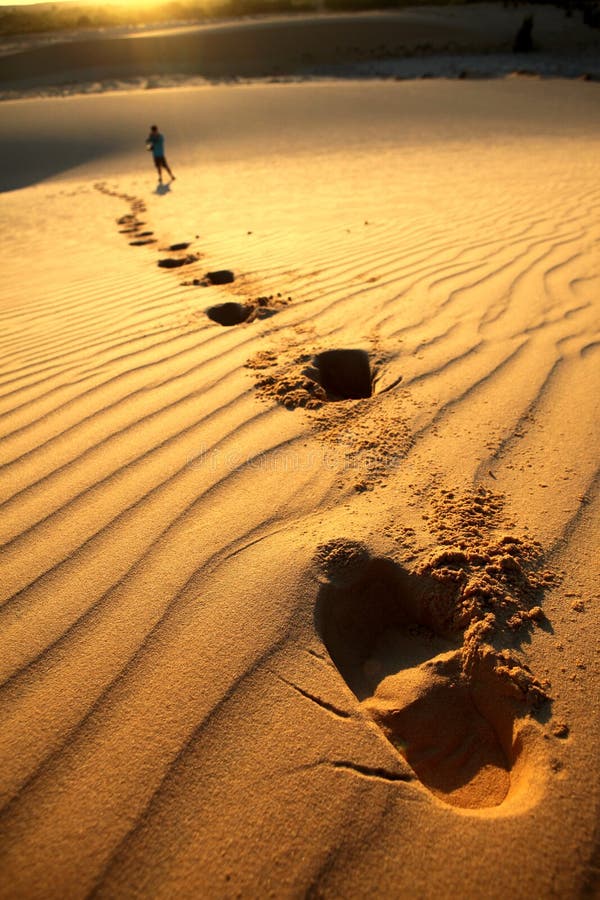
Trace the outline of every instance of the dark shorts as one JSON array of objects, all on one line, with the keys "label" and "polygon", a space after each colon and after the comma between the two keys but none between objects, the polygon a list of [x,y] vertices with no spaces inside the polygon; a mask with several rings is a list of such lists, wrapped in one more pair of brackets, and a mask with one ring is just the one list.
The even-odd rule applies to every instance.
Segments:
[{"label": "dark shorts", "polygon": [[154,162],[157,168],[161,167],[161,166],[166,168],[167,166],[166,160],[164,156],[154,156]]}]

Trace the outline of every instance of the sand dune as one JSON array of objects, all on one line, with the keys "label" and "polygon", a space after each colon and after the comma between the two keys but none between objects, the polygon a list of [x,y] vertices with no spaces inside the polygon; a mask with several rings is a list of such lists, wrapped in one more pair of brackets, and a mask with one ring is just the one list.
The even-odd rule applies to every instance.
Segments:
[{"label": "sand dune", "polygon": [[[594,84],[515,80],[487,83],[444,82],[243,86],[6,103],[0,109],[9,174],[4,176],[1,406],[0,893],[1,897],[254,896],[579,896],[596,891],[598,782],[597,651],[599,252],[598,87]],[[151,118],[162,124],[176,181],[159,193],[142,143]],[[244,321],[223,327],[205,312],[233,303]],[[230,284],[212,285],[205,273],[226,270],[235,276]],[[40,160],[30,151],[35,139],[48,141]]]},{"label": "sand dune", "polygon": [[[141,88],[154,88],[195,78],[211,81],[264,78],[359,77],[493,76],[524,68],[543,75],[599,78],[600,33],[582,22],[580,14],[569,17],[553,6],[477,3],[466,6],[420,6],[385,12],[268,17],[130,33],[103,31],[96,35],[59,35],[42,43],[33,39],[10,45],[4,56],[0,46],[0,88],[3,97],[30,92],[95,92],[138,84]],[[534,16],[535,53],[512,54],[515,35],[526,15]]]}]

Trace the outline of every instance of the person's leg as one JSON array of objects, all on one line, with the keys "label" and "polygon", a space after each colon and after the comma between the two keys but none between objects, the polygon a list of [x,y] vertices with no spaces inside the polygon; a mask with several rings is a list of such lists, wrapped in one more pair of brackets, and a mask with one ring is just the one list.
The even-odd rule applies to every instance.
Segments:
[{"label": "person's leg", "polygon": [[166,158],[163,158],[165,168],[171,178],[171,180],[175,180],[175,177],[172,172],[166,160]]},{"label": "person's leg", "polygon": [[159,183],[162,184],[161,159],[157,157],[156,156],[154,160],[157,171]]}]

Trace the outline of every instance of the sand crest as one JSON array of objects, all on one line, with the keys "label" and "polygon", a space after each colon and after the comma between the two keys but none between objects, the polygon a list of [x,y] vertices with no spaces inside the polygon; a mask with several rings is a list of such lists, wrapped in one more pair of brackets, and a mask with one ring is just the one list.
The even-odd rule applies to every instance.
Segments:
[{"label": "sand crest", "polygon": [[[570,16],[549,4],[502,4],[497,2],[405,7],[395,10],[369,12],[263,16],[191,26],[141,30],[103,29],[94,34],[68,33],[17,39],[5,49],[0,45],[0,96],[97,92],[137,87],[147,89],[181,84],[188,80],[215,82],[263,79],[466,77],[492,77],[517,71],[546,76],[600,78],[600,31],[585,24],[580,10]],[[525,17],[533,16],[533,52],[514,54],[513,48],[516,35]]]}]

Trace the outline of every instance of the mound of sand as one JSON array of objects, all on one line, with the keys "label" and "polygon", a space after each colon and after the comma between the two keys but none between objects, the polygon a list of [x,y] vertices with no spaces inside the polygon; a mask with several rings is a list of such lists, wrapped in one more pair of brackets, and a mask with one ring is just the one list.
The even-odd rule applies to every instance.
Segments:
[{"label": "mound of sand", "polygon": [[[584,24],[580,13],[567,18],[564,12],[549,5],[473,3],[458,5],[409,7],[392,12],[266,17],[198,26],[126,33],[101,31],[97,36],[64,35],[42,43],[34,39],[10,45],[10,52],[0,56],[0,89],[3,97],[28,92],[93,92],[133,86],[153,88],[177,84],[191,78],[213,81],[266,78],[351,77],[493,76],[524,68],[540,74],[576,77],[584,74],[599,78],[600,31]],[[533,53],[515,55],[512,51],[516,33],[526,16],[534,16]]]}]

